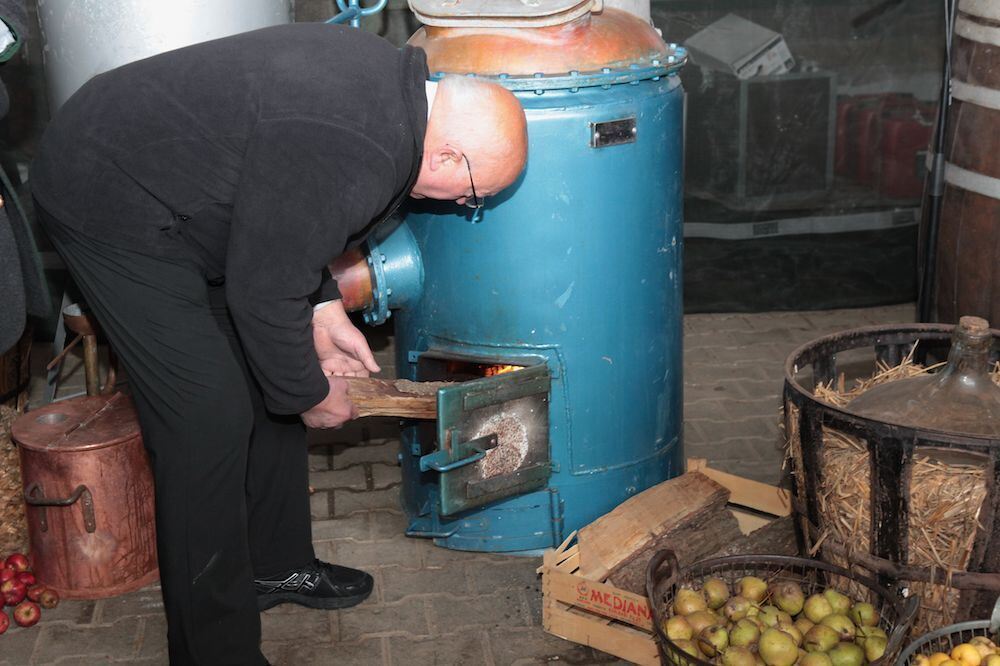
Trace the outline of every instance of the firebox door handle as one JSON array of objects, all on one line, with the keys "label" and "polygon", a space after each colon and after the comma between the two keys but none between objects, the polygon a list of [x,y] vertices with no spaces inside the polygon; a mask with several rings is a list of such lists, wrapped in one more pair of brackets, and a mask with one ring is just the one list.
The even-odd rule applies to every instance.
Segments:
[{"label": "firebox door handle", "polygon": [[48,530],[47,522],[46,507],[68,507],[80,500],[82,506],[85,528],[88,533],[94,533],[96,529],[96,521],[92,494],[86,485],[79,485],[68,498],[46,498],[39,482],[33,482],[24,490],[24,498],[26,503],[31,506],[40,507],[40,513],[39,524],[43,532]]},{"label": "firebox door handle", "polygon": [[476,462],[483,459],[488,451],[494,448],[499,444],[495,433],[457,445],[456,450],[460,456],[465,453],[472,453],[453,461],[448,450],[439,450],[420,458],[420,471],[436,471],[440,473],[445,473]]}]

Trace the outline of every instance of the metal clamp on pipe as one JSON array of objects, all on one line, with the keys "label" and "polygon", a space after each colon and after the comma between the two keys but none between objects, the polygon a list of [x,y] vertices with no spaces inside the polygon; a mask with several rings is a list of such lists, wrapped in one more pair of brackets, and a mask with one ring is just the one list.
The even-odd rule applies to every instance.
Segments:
[{"label": "metal clamp on pipe", "polygon": [[341,292],[344,306],[347,311],[363,311],[365,322],[371,325],[383,324],[391,315],[391,310],[400,308],[419,298],[422,292],[424,276],[423,264],[415,238],[407,225],[399,220],[390,220],[377,227],[360,248],[349,251],[330,264],[329,269]]}]

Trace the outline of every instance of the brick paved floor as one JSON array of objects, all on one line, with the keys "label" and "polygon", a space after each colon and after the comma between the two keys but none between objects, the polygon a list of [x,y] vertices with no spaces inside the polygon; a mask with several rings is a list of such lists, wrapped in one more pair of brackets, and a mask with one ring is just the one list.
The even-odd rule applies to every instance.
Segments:
[{"label": "brick paved floor", "polygon": [[[370,420],[330,433],[312,433],[310,453],[314,539],[319,556],[373,571],[377,589],[371,600],[349,611],[323,612],[281,606],[262,614],[264,650],[273,663],[284,666],[396,664],[520,666],[558,661],[573,664],[619,663],[610,657],[547,635],[541,629],[540,586],[534,572],[539,560],[448,551],[402,535],[406,523],[398,507],[399,472],[393,421]],[[781,479],[777,424],[784,358],[798,345],[820,335],[855,326],[912,320],[912,305],[874,309],[729,315],[696,315],[685,317],[685,409],[686,455],[707,458],[718,468],[772,483]],[[0,665],[36,665],[165,664],[165,626],[156,586],[111,600],[64,602],[32,629],[13,628],[0,638]],[[373,345],[385,371],[392,372],[391,340],[382,333],[373,336]],[[45,364],[42,349],[36,364]]]}]

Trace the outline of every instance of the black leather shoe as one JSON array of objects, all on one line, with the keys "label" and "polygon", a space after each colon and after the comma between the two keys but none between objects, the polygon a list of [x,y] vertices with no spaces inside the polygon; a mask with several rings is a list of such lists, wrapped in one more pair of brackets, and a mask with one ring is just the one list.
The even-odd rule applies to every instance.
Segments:
[{"label": "black leather shoe", "polygon": [[253,580],[257,593],[258,608],[262,611],[283,603],[294,603],[315,609],[341,609],[359,604],[371,594],[373,587],[373,579],[371,575],[359,570],[327,563],[316,559],[309,565],[264,578]]}]

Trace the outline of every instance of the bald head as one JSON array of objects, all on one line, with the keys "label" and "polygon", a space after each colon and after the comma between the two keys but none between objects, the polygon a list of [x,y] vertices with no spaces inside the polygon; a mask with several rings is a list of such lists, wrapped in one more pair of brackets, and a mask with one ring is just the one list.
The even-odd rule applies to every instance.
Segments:
[{"label": "bald head", "polygon": [[471,170],[477,194],[490,197],[509,185],[520,175],[525,165],[527,152],[527,132],[524,112],[516,97],[500,85],[468,77],[448,76],[440,81],[433,103],[424,142],[424,152],[420,172],[412,193],[416,197],[457,200],[461,202],[471,194],[469,171]]}]

